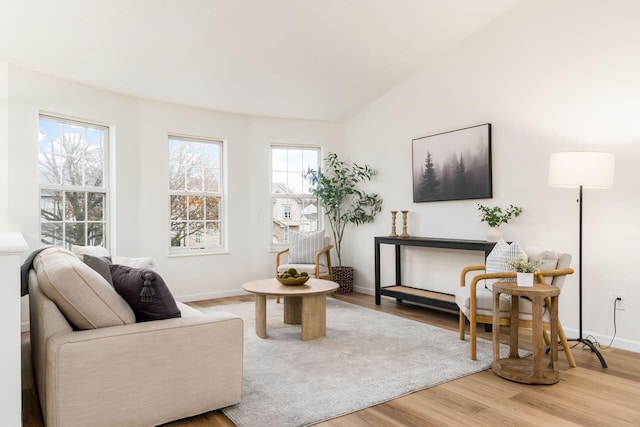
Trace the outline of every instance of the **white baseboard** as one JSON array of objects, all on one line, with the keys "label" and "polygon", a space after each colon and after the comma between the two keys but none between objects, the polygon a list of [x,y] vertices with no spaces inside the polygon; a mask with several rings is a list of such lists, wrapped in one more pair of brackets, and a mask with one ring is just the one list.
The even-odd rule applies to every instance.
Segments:
[{"label": "white baseboard", "polygon": [[[611,347],[640,353],[640,341],[636,341],[618,337],[614,338],[612,344],[611,342],[613,337],[609,335],[600,334],[587,331],[583,331],[583,337],[591,339],[592,341],[596,340],[602,347],[607,347],[611,344]],[[579,336],[579,332],[577,329],[565,328],[565,333],[568,339]],[[606,353],[602,355],[606,360]]]},{"label": "white baseboard", "polygon": [[[640,353],[640,341],[637,341],[616,337],[610,347]],[[583,337],[592,336],[599,342],[601,346],[608,346],[612,339],[612,336],[605,335],[589,332],[583,332]],[[375,289],[364,287],[354,286],[354,290],[357,292],[369,295],[375,295]],[[578,330],[565,328],[565,334],[569,337],[576,337],[580,334]],[[606,354],[604,356],[606,360]]]},{"label": "white baseboard", "polygon": [[367,287],[362,287],[355,285],[354,284],[354,289],[356,292],[368,295],[375,295],[375,289],[374,289]]},{"label": "white baseboard", "polygon": [[219,291],[197,294],[193,294],[177,296],[175,298],[177,301],[184,302],[198,301],[210,299],[214,299],[233,296],[245,295],[249,294],[247,292],[241,289],[233,289],[231,290]]}]

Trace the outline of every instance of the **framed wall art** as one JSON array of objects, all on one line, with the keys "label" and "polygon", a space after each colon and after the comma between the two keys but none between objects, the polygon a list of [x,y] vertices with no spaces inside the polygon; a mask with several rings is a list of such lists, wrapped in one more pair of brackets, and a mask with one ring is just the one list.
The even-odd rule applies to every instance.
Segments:
[{"label": "framed wall art", "polygon": [[413,202],[424,202],[488,198],[492,197],[491,136],[491,123],[479,125],[418,138],[412,140],[413,186]]}]

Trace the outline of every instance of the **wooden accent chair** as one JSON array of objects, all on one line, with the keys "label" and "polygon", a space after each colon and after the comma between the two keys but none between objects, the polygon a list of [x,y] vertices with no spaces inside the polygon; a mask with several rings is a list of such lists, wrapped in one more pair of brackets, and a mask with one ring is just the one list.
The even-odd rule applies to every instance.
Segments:
[{"label": "wooden accent chair", "polygon": [[[291,268],[295,268],[299,272],[306,272],[313,278],[329,280],[333,281],[332,269],[330,252],[333,247],[330,243],[330,238],[325,236],[323,240],[324,242],[324,247],[315,253],[315,258],[313,263],[288,263],[291,258],[291,250],[295,250],[294,246],[277,251],[275,265],[276,275],[284,272]],[[277,297],[277,303],[281,299]]]},{"label": "wooden accent chair", "polygon": [[[466,318],[470,324],[470,356],[471,360],[477,360],[476,341],[477,323],[492,324],[493,318],[493,291],[485,286],[484,280],[489,279],[516,279],[515,271],[510,271],[475,274],[468,283],[467,274],[474,272],[486,272],[486,265],[476,265],[463,268],[460,277],[460,286],[456,292],[456,302],[460,309],[459,314],[459,331],[461,340],[465,340],[465,332]],[[556,286],[561,289],[567,275],[573,274],[574,270],[570,268],[571,254],[559,253],[555,267],[539,271],[535,276],[536,282]],[[520,304],[519,327],[524,328],[532,328],[532,302],[522,297]],[[576,364],[562,326],[559,321],[559,339],[570,366],[575,368]],[[509,326],[510,322],[510,303],[506,299],[500,303],[500,325]],[[547,299],[543,317],[544,331],[544,338],[547,345],[557,345],[557,343],[550,343],[547,332],[550,328],[548,311],[546,307],[550,304]],[[529,247],[524,250],[529,256],[530,261],[541,258],[536,258],[539,254],[551,252],[543,248]],[[549,263],[545,260],[544,268]]]},{"label": "wooden accent chair", "polygon": [[312,264],[295,264],[287,263],[286,254],[291,250],[288,248],[278,251],[276,255],[276,274],[284,272],[290,268],[294,268],[299,272],[307,272],[311,277],[320,279],[333,280],[330,252],[334,245],[327,245],[315,254],[315,262]]}]

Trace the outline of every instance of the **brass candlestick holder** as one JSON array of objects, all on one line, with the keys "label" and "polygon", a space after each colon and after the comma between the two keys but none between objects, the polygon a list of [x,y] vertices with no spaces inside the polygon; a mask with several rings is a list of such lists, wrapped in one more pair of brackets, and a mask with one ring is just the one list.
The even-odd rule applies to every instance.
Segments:
[{"label": "brass candlestick holder", "polygon": [[392,225],[391,232],[389,236],[390,237],[396,237],[398,236],[396,230],[396,220],[397,212],[399,211],[391,211],[392,221]]},{"label": "brass candlestick holder", "polygon": [[399,236],[402,237],[409,237],[409,235],[407,231],[407,218],[408,210],[405,210],[401,211],[403,219],[403,230],[401,235]]}]

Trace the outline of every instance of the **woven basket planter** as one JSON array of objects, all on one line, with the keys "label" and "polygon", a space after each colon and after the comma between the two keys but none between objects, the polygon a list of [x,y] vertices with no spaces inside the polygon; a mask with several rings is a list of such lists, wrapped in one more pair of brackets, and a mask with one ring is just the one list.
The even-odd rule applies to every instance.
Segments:
[{"label": "woven basket planter", "polygon": [[341,294],[345,294],[349,293],[353,291],[354,279],[354,271],[353,267],[343,266],[337,267],[332,267],[333,280],[338,283],[339,287],[336,291],[336,293]]}]

